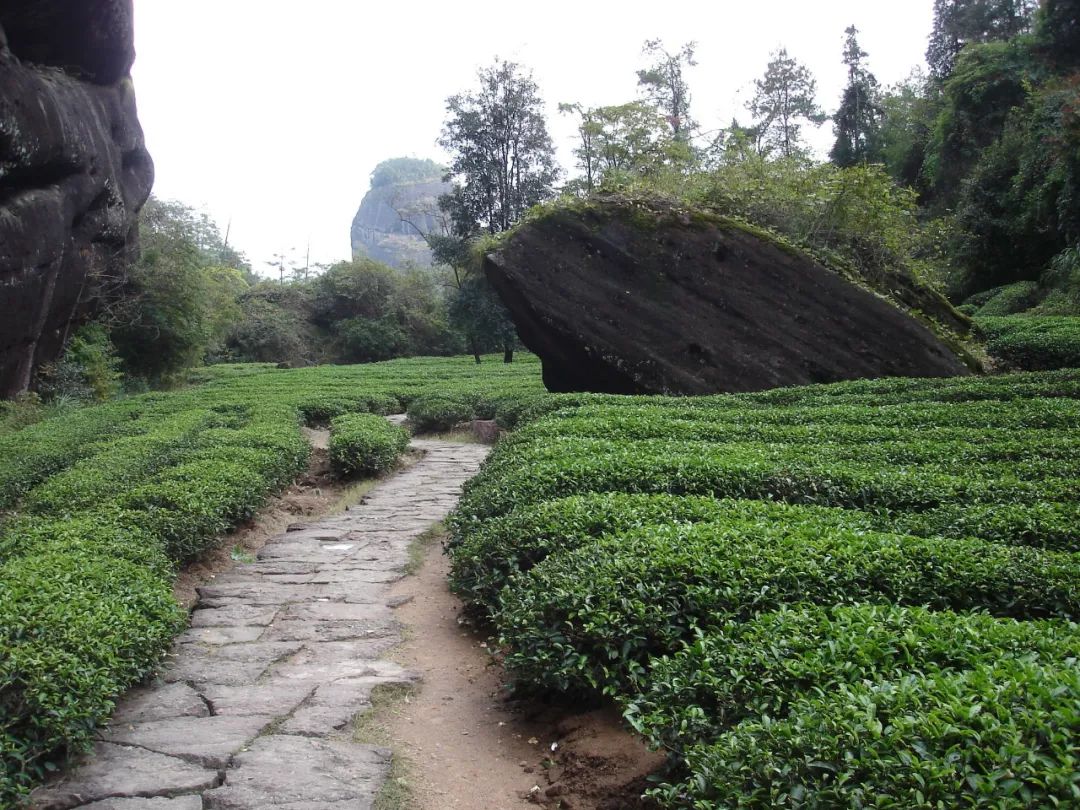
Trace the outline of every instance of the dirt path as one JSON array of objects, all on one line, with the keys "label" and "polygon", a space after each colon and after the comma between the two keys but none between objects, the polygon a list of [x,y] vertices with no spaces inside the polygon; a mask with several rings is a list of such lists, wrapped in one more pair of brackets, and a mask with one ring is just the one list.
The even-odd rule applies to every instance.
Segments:
[{"label": "dirt path", "polygon": [[383,656],[403,640],[390,584],[401,578],[411,543],[453,508],[462,483],[475,472],[487,451],[486,446],[416,441],[425,456],[413,466],[380,484],[348,513],[296,526],[268,541],[252,563],[240,565],[199,589],[190,629],[179,638],[170,661],[155,684],[126,696],[89,758],[63,780],[33,794],[35,808],[93,808],[97,810],[341,810],[370,807],[390,768],[390,751],[354,741],[350,722],[370,708],[371,690],[380,685],[411,683],[416,675]]},{"label": "dirt path", "polygon": [[447,588],[448,562],[437,543],[430,548],[417,575],[399,581],[390,589],[396,600],[406,600],[397,614],[407,629],[407,639],[392,656],[424,679],[408,696],[379,711],[374,719],[385,733],[382,737],[406,763],[400,773],[409,791],[400,804],[409,810],[505,810],[540,805],[567,810],[621,810],[648,806],[638,802],[647,775],[660,767],[664,760],[624,730],[613,709],[576,713],[568,709],[511,701],[503,685],[501,669],[493,663],[487,640],[459,622],[460,602]]}]

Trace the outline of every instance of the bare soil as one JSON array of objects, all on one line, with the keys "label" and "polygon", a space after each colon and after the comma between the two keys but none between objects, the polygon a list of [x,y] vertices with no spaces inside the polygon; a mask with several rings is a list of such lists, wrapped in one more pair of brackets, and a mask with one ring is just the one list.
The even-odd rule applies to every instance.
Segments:
[{"label": "bare soil", "polygon": [[392,590],[393,601],[402,603],[397,615],[407,628],[405,643],[395,651],[394,659],[423,676],[421,687],[381,717],[391,747],[406,760],[405,777],[411,795],[406,807],[417,810],[500,810],[536,805],[567,810],[616,810],[651,807],[640,800],[647,775],[662,767],[664,756],[647,750],[640,740],[624,729],[616,711],[610,708],[583,712],[570,708],[510,699],[488,641],[460,619],[461,603],[447,588],[448,562],[437,543],[431,546],[418,573],[397,583]]}]

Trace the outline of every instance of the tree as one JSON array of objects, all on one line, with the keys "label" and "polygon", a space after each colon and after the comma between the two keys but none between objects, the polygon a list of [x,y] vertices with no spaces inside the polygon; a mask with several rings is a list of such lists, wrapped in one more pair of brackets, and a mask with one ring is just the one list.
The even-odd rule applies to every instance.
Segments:
[{"label": "tree", "polygon": [[455,181],[455,193],[440,200],[440,205],[451,214],[453,234],[466,239],[485,229],[493,234],[509,229],[528,208],[552,196],[554,184],[559,175],[538,89],[529,72],[513,62],[497,61],[493,65],[478,72],[479,86],[476,90],[452,96],[447,101],[448,114],[439,142],[453,156],[445,179]]},{"label": "tree", "polygon": [[819,125],[827,118],[816,102],[816,82],[809,70],[790,56],[784,47],[774,53],[763,77],[755,81],[755,94],[748,107],[754,117],[764,153],[779,151],[783,157],[790,157],[802,151],[800,136],[803,122]]},{"label": "tree", "polygon": [[576,183],[587,193],[601,184],[605,176],[617,173],[651,174],[665,165],[679,160],[678,155],[686,149],[674,141],[666,120],[654,107],[643,102],[631,102],[627,104],[588,108],[580,104],[559,104],[560,112],[579,115],[578,133],[581,142],[573,151],[584,176]]},{"label": "tree", "polygon": [[839,109],[834,117],[834,132],[837,137],[829,156],[836,165],[843,168],[878,160],[880,147],[880,129],[882,110],[879,97],[880,89],[876,78],[864,65],[863,61],[868,55],[858,44],[856,26],[850,26],[845,30],[846,38],[843,61],[848,69],[848,83],[843,93]]},{"label": "tree", "polygon": [[[451,291],[451,316],[465,331],[478,363],[479,346],[486,335],[477,330],[488,329],[495,320],[453,316],[470,309],[465,305],[455,306],[456,299],[472,295],[473,285],[486,285],[476,262],[471,260],[469,246],[481,233],[496,234],[512,227],[529,208],[553,196],[559,172],[555,164],[554,149],[545,121],[539,90],[530,73],[515,63],[496,60],[493,65],[478,72],[479,87],[472,91],[452,96],[447,101],[448,114],[439,143],[453,156],[445,179],[454,182],[453,191],[439,199],[439,208],[448,214],[450,235],[428,238],[436,260],[451,263],[457,283]],[[503,339],[505,360],[512,361],[513,343],[503,325],[510,322],[504,311],[495,335]]]},{"label": "tree", "polygon": [[659,39],[645,41],[643,53],[653,58],[653,63],[648,67],[637,72],[638,84],[645,96],[665,117],[676,141],[688,143],[694,123],[690,115],[690,92],[683,73],[684,67],[696,66],[695,56],[696,42],[687,42],[675,53],[670,53]]},{"label": "tree", "polygon": [[1031,29],[1034,13],[1038,5],[1037,0],[935,0],[933,27],[929,40],[926,56],[932,76],[942,82],[951,75],[961,50],[967,45],[1008,39]]},{"label": "tree", "polygon": [[1044,0],[1038,13],[1036,31],[1040,48],[1049,63],[1057,69],[1076,67],[1080,62],[1080,4],[1075,0]]}]

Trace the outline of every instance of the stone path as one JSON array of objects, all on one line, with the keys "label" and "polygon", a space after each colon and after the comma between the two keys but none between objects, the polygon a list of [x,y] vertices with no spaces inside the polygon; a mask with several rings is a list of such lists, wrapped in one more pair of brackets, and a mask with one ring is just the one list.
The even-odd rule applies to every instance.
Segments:
[{"label": "stone path", "polygon": [[415,675],[380,657],[402,640],[387,594],[388,584],[402,577],[409,544],[455,506],[462,483],[475,473],[488,450],[486,446],[417,440],[412,446],[426,452],[422,461],[377,486],[362,502],[345,513],[313,523],[295,525],[260,550],[254,563],[240,566],[203,587],[188,630],[181,636],[157,684],[127,695],[87,760],[64,780],[34,793],[32,806],[41,810],[258,810],[364,810],[370,807],[390,767],[390,751],[351,741],[351,720],[368,709],[373,686],[415,681]]}]

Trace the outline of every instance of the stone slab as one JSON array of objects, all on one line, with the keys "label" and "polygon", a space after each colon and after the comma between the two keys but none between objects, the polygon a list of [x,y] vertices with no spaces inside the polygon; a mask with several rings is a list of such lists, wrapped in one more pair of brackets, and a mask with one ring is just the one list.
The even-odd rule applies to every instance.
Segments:
[{"label": "stone slab", "polygon": [[199,718],[180,718],[150,722],[128,727],[110,728],[106,734],[107,741],[138,746],[154,752],[180,758],[202,766],[219,769],[227,766],[231,758],[276,718],[270,715],[252,715],[248,716],[214,716]]},{"label": "stone slab", "polygon": [[190,795],[174,798],[166,798],[160,797],[154,798],[108,799],[82,806],[78,810],[203,810],[203,803],[201,795]]},{"label": "stone slab", "polygon": [[248,750],[235,756],[234,767],[227,773],[225,784],[204,794],[207,810],[262,810],[266,808],[297,810],[302,807],[315,808],[332,804],[340,810],[370,807],[389,770],[391,756],[388,750],[348,742],[284,735],[270,735],[256,740]]},{"label": "stone slab", "polygon": [[215,715],[223,716],[238,715],[269,715],[284,716],[295,710],[314,690],[316,685],[303,682],[274,680],[251,686],[206,685],[203,689],[203,694],[213,707]]},{"label": "stone slab", "polygon": [[32,795],[30,806],[36,810],[65,810],[89,803],[108,799],[169,796],[206,790],[215,787],[219,781],[218,772],[185,761],[181,759],[152,752],[142,748],[97,742],[83,764],[61,782],[37,791]]},{"label": "stone slab", "polygon": [[114,712],[110,725],[125,725],[181,717],[205,717],[211,713],[205,702],[197,692],[185,683],[169,683],[153,688],[144,688],[133,690],[125,695]]}]

